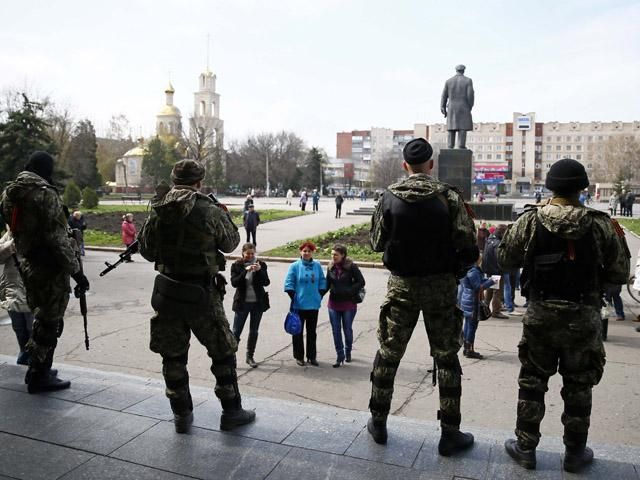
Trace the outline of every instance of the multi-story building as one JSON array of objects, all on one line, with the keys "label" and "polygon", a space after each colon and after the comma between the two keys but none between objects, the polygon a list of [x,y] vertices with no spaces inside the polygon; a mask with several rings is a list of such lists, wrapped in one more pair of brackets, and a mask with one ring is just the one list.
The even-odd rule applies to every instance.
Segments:
[{"label": "multi-story building", "polygon": [[[331,174],[336,182],[341,178],[345,186],[351,185],[359,187],[368,187],[370,182],[370,171],[372,163],[390,155],[395,158],[400,159],[405,144],[416,136],[413,130],[399,130],[373,127],[369,130],[356,130],[349,132],[337,132],[337,139],[336,160],[330,164]],[[339,171],[340,165],[344,170],[341,175]]]},{"label": "multi-story building", "polygon": [[[478,189],[485,185],[492,189],[502,184],[505,192],[528,192],[543,186],[546,173],[553,163],[562,158],[571,157],[583,163],[591,178],[594,178],[596,166],[604,161],[605,146],[610,137],[618,135],[630,135],[640,142],[640,121],[626,122],[536,122],[536,115],[533,111],[526,114],[515,112],[511,122],[501,123],[474,123],[474,128],[467,136],[467,147],[473,151],[474,184]],[[416,136],[425,136],[434,145],[446,145],[447,139],[446,124],[416,124],[415,128]]]}]

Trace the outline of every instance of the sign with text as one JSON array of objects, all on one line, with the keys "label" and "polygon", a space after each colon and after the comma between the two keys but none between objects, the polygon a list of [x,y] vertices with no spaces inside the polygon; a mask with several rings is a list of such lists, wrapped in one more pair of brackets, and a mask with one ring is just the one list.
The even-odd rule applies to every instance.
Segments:
[{"label": "sign with text", "polygon": [[519,130],[529,130],[531,127],[531,118],[528,116],[520,116],[516,118],[516,123],[518,131]]}]

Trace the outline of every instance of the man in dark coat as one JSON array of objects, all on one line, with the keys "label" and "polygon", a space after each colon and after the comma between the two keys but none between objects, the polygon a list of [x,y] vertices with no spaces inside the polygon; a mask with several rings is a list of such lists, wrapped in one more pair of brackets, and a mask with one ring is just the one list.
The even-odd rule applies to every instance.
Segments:
[{"label": "man in dark coat", "polygon": [[253,240],[253,245],[256,246],[257,245],[256,238],[256,231],[257,227],[260,223],[260,218],[259,213],[255,211],[254,204],[252,203],[248,205],[248,208],[244,215],[243,221],[246,232],[246,242],[249,243],[252,236]]},{"label": "man in dark coat", "polygon": [[454,148],[456,132],[459,132],[458,141],[458,148],[462,149],[466,148],[466,132],[473,129],[473,124],[471,112],[474,104],[474,93],[472,80],[464,76],[465,66],[459,64],[456,68],[456,75],[447,80],[445,84],[441,99],[441,111],[447,119],[447,129],[449,133],[448,140],[448,148]]}]

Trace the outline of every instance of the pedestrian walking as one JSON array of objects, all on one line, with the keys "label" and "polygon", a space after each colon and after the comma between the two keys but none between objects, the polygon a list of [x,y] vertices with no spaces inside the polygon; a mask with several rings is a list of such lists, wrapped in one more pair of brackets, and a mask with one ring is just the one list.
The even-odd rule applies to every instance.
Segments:
[{"label": "pedestrian walking", "polygon": [[480,252],[478,249],[474,254],[477,258],[475,264],[469,268],[460,283],[462,291],[459,304],[464,316],[463,340],[464,338],[463,354],[465,357],[475,359],[482,359],[483,357],[479,352],[475,351],[475,337],[479,322],[479,318],[480,296],[483,290],[493,285],[494,280],[490,278],[486,278],[480,266],[481,260]]},{"label": "pedestrian walking", "polygon": [[521,466],[531,469],[536,468],[536,449],[541,436],[540,426],[545,410],[544,398],[550,376],[559,371],[563,378],[562,396],[564,403],[564,411],[561,418],[564,428],[563,440],[565,447],[563,466],[567,472],[577,472],[593,460],[593,451],[586,446],[592,406],[592,389],[601,379],[605,363],[605,355],[601,334],[600,292],[605,285],[620,285],[626,283],[629,272],[629,255],[623,231],[606,213],[582,206],[579,193],[590,184],[583,165],[574,159],[562,159],[553,164],[547,173],[545,185],[554,195],[546,204],[528,209],[506,233],[498,249],[498,261],[506,269],[523,268],[523,290],[529,303],[523,322],[523,335],[518,347],[521,366],[518,382],[519,386],[515,439],[505,441],[505,450]]},{"label": "pedestrian walking", "polygon": [[626,212],[628,217],[632,217],[633,215],[633,207],[635,202],[636,196],[632,191],[628,191],[626,195],[625,201],[626,205]]},{"label": "pedestrian walking", "polygon": [[314,189],[312,195],[312,202],[313,212],[317,212],[318,210],[319,204],[320,194],[317,189]]},{"label": "pedestrian walking", "polygon": [[257,259],[255,253],[255,246],[247,241],[242,248],[242,258],[234,262],[231,267],[231,284],[236,290],[234,295],[232,308],[235,313],[233,324],[233,333],[239,343],[248,316],[250,318],[249,333],[247,342],[246,363],[253,368],[257,368],[258,364],[254,361],[254,356],[258,338],[261,319],[263,314],[270,307],[268,296],[264,288],[270,284],[266,263]]},{"label": "pedestrian walking", "polygon": [[243,217],[243,223],[246,233],[246,242],[249,243],[253,237],[253,242],[254,247],[257,246],[256,236],[256,232],[257,228],[260,223],[260,217],[259,213],[255,211],[254,203],[248,205],[248,209],[244,212]]},{"label": "pedestrian walking", "polygon": [[342,195],[338,192],[335,198],[335,202],[336,208],[335,218],[340,218],[341,216],[342,206],[344,202],[344,199]]},{"label": "pedestrian walking", "polygon": [[291,205],[292,204],[293,192],[291,188],[290,187],[287,191],[286,196],[286,203],[287,205]]},{"label": "pedestrian walking", "polygon": [[[134,217],[132,213],[126,213],[122,218],[121,231],[122,241],[126,248],[128,248],[134,243],[136,239],[137,231],[134,221]],[[124,261],[128,263],[133,262],[133,260],[130,256]]]},{"label": "pedestrian walking", "polygon": [[625,315],[623,302],[621,297],[622,285],[616,285],[609,287],[605,290],[605,299],[609,305],[613,306],[616,316],[616,321],[625,321]]},{"label": "pedestrian walking", "polygon": [[347,250],[344,245],[336,244],[332,250],[332,260],[327,269],[326,280],[329,293],[328,310],[337,357],[333,367],[338,368],[345,362],[350,363],[352,359],[353,333],[353,324],[357,311],[357,304],[361,302],[360,292],[364,289],[366,282],[359,268],[347,255]]},{"label": "pedestrian walking", "polygon": [[608,202],[610,214],[611,216],[615,216],[617,212],[618,202],[619,204],[618,196],[614,191],[609,198],[609,204]]},{"label": "pedestrian walking", "polygon": [[204,345],[211,360],[211,371],[216,379],[215,394],[219,399],[222,407],[220,430],[228,430],[255,421],[255,412],[243,409],[237,380],[236,361],[237,341],[229,326],[223,306],[224,286],[226,282],[219,272],[224,266],[224,257],[221,252],[233,252],[240,240],[239,233],[228,212],[200,191],[205,173],[204,166],[193,160],[181,160],[174,165],[170,176],[174,185],[165,195],[151,202],[152,211],[138,235],[141,255],[146,259],[155,263],[154,267],[158,273],[155,280],[151,304],[155,311],[150,324],[150,349],[162,356],[162,371],[177,433],[188,433],[193,421],[193,404],[190,392],[187,365],[191,333]]},{"label": "pedestrian walking", "polygon": [[308,198],[307,193],[305,190],[303,190],[300,196],[299,204],[301,208],[301,211],[305,211]]},{"label": "pedestrian walking", "polygon": [[627,191],[623,191],[619,194],[618,198],[620,209],[620,215],[624,217],[625,216],[627,216]]},{"label": "pedestrian walking", "polygon": [[0,278],[0,306],[8,312],[17,341],[19,347],[19,351],[16,362],[19,365],[30,365],[30,355],[25,348],[32,334],[33,316],[27,303],[27,296],[18,267],[25,259],[17,254],[12,235],[9,229],[0,239],[0,264],[4,265]]},{"label": "pedestrian walking", "polygon": [[[303,325],[303,329],[306,329],[306,358],[308,363],[314,366],[319,366],[317,359],[317,350],[316,346],[318,314],[322,298],[327,290],[327,282],[321,264],[313,259],[313,254],[316,250],[315,244],[310,241],[304,241],[299,248],[301,258],[290,265],[284,283],[284,290],[291,298],[293,310],[297,310]],[[299,366],[305,366],[305,347],[303,339],[303,332],[297,335],[293,335],[292,341],[294,358]]]},{"label": "pedestrian walking", "polygon": [[243,205],[243,213],[248,211],[250,205],[253,205],[254,203],[253,199],[252,194],[248,194],[246,197],[246,198]]},{"label": "pedestrian walking", "polygon": [[409,173],[409,177],[388,187],[377,204],[372,220],[370,239],[373,250],[383,252],[383,262],[390,273],[386,296],[380,310],[378,333],[380,347],[375,357],[371,376],[372,390],[369,406],[371,413],[367,428],[376,443],[384,444],[387,440],[386,424],[391,404],[395,375],[421,311],[430,343],[430,353],[434,360],[434,381],[439,381],[441,435],[438,450],[441,455],[447,456],[473,445],[473,434],[460,432],[461,369],[457,353],[462,345],[462,313],[456,304],[457,298],[456,274],[462,266],[472,264],[477,256],[475,227],[467,206],[458,191],[430,176],[434,165],[432,147],[424,138],[417,138],[407,143],[403,150],[403,168]]},{"label": "pedestrian walking", "polygon": [[70,235],[70,231],[60,197],[52,182],[54,158],[46,152],[38,151],[31,155],[23,171],[4,190],[0,204],[0,210],[4,219],[11,219],[9,227],[12,232],[16,251],[23,259],[20,265],[29,308],[34,315],[32,334],[24,350],[30,354],[30,364],[25,379],[29,393],[66,389],[70,387],[70,382],[59,378],[56,370],[51,368],[58,339],[63,332],[63,319],[69,299],[71,277],[77,282],[75,289],[77,296],[89,289],[89,281],[82,272]]},{"label": "pedestrian walking", "polygon": [[477,240],[476,242],[479,249],[480,253],[484,252],[485,247],[487,238],[491,235],[487,227],[486,222],[482,222],[480,226],[477,231]]}]

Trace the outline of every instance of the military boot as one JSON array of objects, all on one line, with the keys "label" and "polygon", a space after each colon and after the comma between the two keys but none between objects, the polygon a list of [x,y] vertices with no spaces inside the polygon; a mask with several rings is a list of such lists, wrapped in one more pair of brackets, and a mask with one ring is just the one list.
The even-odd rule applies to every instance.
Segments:
[{"label": "military boot", "polygon": [[381,444],[386,444],[388,436],[386,425],[387,417],[385,414],[384,416],[372,415],[367,423],[367,429],[376,443]]},{"label": "military boot", "polygon": [[466,449],[472,446],[474,442],[474,436],[470,433],[465,433],[458,430],[443,429],[441,435],[438,447],[439,454],[443,456],[449,456],[453,454]]},{"label": "military boot", "polygon": [[524,449],[520,447],[516,439],[509,439],[504,444],[506,452],[508,453],[511,458],[515,460],[518,464],[527,469],[536,469],[536,449]]},{"label": "military boot", "polygon": [[228,431],[240,426],[254,422],[256,416],[255,411],[242,409],[241,398],[239,394],[234,399],[228,400],[221,399],[221,404],[223,409],[220,421],[220,429],[224,431]]},{"label": "military boot", "polygon": [[571,473],[576,473],[586,466],[592,463],[594,456],[593,450],[585,446],[584,447],[573,449],[566,448],[563,463],[564,470]]},{"label": "military boot", "polygon": [[176,433],[180,433],[181,434],[189,432],[194,419],[192,411],[193,409],[193,405],[190,393],[187,393],[187,395],[181,398],[175,399],[170,399],[170,403],[174,416],[174,425]]},{"label": "military boot", "polygon": [[468,358],[475,359],[484,359],[483,355],[478,352],[476,352],[474,347],[474,343],[469,343],[469,348],[466,354],[464,355]]},{"label": "military boot", "polygon": [[36,370],[30,367],[25,377],[28,393],[32,394],[41,392],[62,390],[70,387],[70,381],[61,379],[57,377],[57,374],[52,374],[52,370]]},{"label": "military boot", "polygon": [[466,357],[467,357],[470,349],[470,343],[465,341],[463,345],[463,356]]}]

